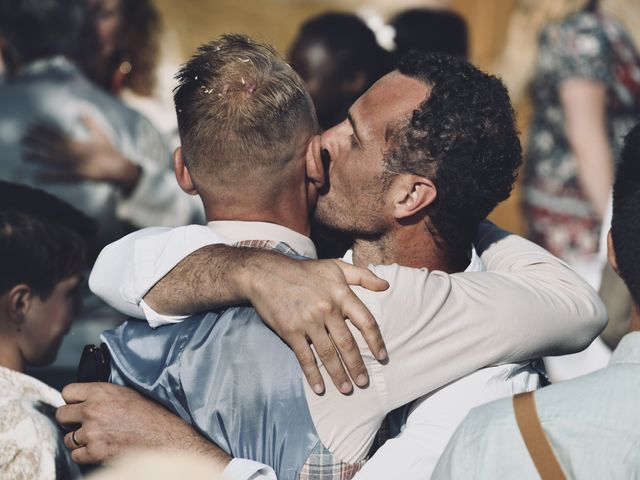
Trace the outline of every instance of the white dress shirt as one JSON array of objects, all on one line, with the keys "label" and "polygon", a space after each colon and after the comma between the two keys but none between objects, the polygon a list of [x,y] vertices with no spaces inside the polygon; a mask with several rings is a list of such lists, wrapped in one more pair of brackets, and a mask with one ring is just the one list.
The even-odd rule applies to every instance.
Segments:
[{"label": "white dress shirt", "polygon": [[[472,408],[497,399],[540,388],[540,379],[537,371],[528,361],[517,364],[508,364],[483,368],[416,400],[411,406],[405,423],[400,434],[394,438],[387,440],[356,475],[354,480],[385,480],[396,477],[405,480],[419,480],[431,477],[439,458],[457,427]],[[471,261],[465,272],[478,272],[486,270],[473,248]],[[344,261],[350,260],[350,256],[346,255]]]},{"label": "white dress shirt", "polygon": [[[356,390],[347,400],[336,390],[322,367],[328,390],[323,397],[316,396],[306,384],[309,407],[323,442],[338,458],[351,463],[364,458],[382,419],[390,411],[485,366],[582,348],[594,338],[606,322],[606,313],[595,292],[563,263],[532,243],[513,235],[508,236],[493,225],[481,228],[476,246],[488,272],[450,275],[394,265],[369,267],[379,276],[388,280],[392,287],[385,292],[372,292],[359,288],[353,289],[377,319],[386,342],[390,360],[385,366],[377,363],[358,331],[353,330],[370,376],[370,388]],[[184,257],[202,246],[226,241],[214,232],[216,221],[208,227],[185,227],[172,230],[154,229],[133,234],[106,248],[96,263],[90,282],[93,291],[113,305],[131,315],[141,317],[151,310],[142,303],[142,296]],[[255,228],[251,238],[288,241],[282,237],[258,238],[261,227],[253,222],[232,222]],[[154,315],[155,325],[180,319]]]}]

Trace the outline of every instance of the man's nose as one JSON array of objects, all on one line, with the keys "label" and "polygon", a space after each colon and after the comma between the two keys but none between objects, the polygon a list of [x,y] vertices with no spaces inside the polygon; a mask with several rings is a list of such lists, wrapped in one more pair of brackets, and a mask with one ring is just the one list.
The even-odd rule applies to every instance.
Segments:
[{"label": "man's nose", "polygon": [[341,131],[343,127],[344,122],[329,129],[322,133],[321,138],[321,149],[326,150],[330,160],[336,158],[340,145]]}]

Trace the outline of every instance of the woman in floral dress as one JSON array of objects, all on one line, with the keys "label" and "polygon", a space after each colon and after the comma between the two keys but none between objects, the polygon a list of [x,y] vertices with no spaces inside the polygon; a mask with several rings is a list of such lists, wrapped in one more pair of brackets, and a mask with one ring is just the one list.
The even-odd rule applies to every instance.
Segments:
[{"label": "woman in floral dress", "polygon": [[529,92],[533,106],[533,117],[529,126],[522,190],[524,213],[531,238],[571,264],[596,284],[602,265],[597,255],[601,222],[608,204],[614,169],[614,161],[625,134],[640,116],[640,57],[634,45],[640,42],[640,21],[640,3],[621,0],[519,0],[512,16],[508,37],[497,69],[507,85],[516,105]]}]

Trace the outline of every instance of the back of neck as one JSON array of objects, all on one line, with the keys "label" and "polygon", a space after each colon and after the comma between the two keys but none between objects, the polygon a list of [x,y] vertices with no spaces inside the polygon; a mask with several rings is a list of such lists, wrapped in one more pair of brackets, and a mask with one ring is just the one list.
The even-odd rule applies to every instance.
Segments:
[{"label": "back of neck", "polygon": [[258,221],[278,224],[306,236],[310,236],[310,223],[306,197],[287,192],[267,199],[246,198],[246,196],[235,193],[221,194],[212,200],[202,198],[207,221],[219,221],[223,220],[234,221]]},{"label": "back of neck", "polygon": [[2,335],[0,337],[0,366],[23,373],[25,368],[24,360],[13,338]]}]

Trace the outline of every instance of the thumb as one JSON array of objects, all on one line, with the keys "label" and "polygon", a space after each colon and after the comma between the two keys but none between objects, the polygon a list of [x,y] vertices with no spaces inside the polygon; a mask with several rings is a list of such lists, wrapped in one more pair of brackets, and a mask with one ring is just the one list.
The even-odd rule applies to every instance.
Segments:
[{"label": "thumb", "polygon": [[336,261],[337,265],[341,268],[346,280],[349,285],[357,285],[373,291],[383,291],[389,288],[389,284],[386,280],[382,279],[376,275],[370,270],[366,268],[358,267],[351,265],[341,261]]}]

